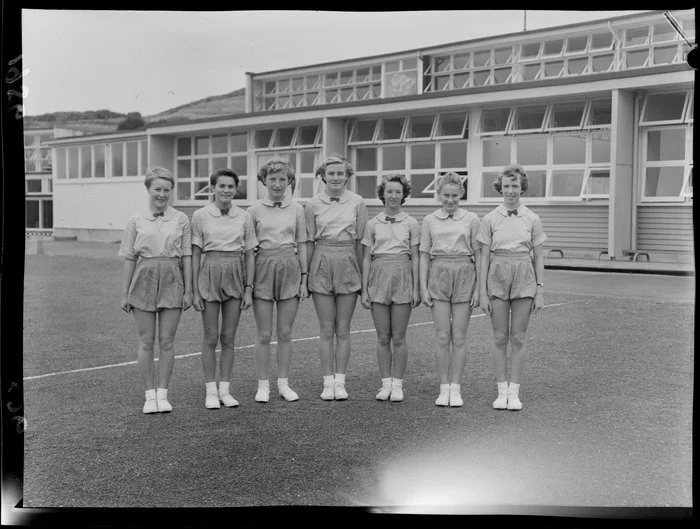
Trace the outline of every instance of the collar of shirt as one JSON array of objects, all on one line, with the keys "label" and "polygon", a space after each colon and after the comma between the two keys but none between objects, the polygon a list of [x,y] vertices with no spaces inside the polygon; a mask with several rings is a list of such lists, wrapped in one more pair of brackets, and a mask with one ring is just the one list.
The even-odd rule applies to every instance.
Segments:
[{"label": "collar of shirt", "polygon": [[[508,217],[508,210],[505,206],[501,204],[496,209],[502,216],[507,217]],[[519,217],[523,216],[527,208],[521,203],[517,208],[517,212],[516,216]]]},{"label": "collar of shirt", "polygon": [[275,202],[281,202],[281,204],[280,208],[284,208],[288,206],[291,202],[288,198],[284,197],[281,201],[273,201],[268,198],[264,198],[260,200],[261,203],[267,206],[275,208],[274,203]]},{"label": "collar of shirt", "polygon": [[[221,211],[215,204],[211,203],[204,208],[211,216],[216,217],[222,217]],[[227,217],[234,217],[238,215],[242,210],[235,205],[231,204],[228,213]]]},{"label": "collar of shirt", "polygon": [[[331,202],[331,198],[328,194],[326,190],[324,190],[318,194],[319,198],[324,202],[328,204],[332,203]],[[339,198],[339,203],[344,203],[348,201],[349,199],[349,195],[348,193],[344,191],[338,198]]]},{"label": "collar of shirt", "polygon": [[[163,216],[157,218],[162,218],[163,221],[167,221],[172,220],[175,216],[176,210],[171,207],[167,207],[165,211]],[[149,211],[144,211],[146,212],[141,212],[141,216],[147,220],[153,221],[156,220],[153,212]]]},{"label": "collar of shirt", "polygon": [[[434,212],[434,214],[438,219],[443,220],[447,219],[449,214],[448,214],[441,208]],[[460,220],[465,214],[466,216],[466,211],[460,208],[458,208],[453,215],[453,220]]]},{"label": "collar of shirt", "polygon": [[[400,213],[394,216],[395,220],[395,222],[400,222],[407,218],[408,216],[407,212],[401,211]],[[383,212],[381,212],[381,213],[377,215],[377,220],[383,223],[389,223],[386,219],[387,215]]]}]

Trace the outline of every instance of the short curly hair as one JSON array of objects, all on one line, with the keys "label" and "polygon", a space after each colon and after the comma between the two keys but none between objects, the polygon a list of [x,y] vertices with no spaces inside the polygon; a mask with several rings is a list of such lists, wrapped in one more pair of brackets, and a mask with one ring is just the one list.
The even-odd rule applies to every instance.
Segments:
[{"label": "short curly hair", "polygon": [[528,179],[527,174],[523,168],[523,167],[517,164],[510,164],[502,169],[502,170],[496,179],[493,183],[494,189],[500,194],[502,194],[502,182],[503,178],[513,179],[520,178],[520,183],[523,194],[528,188]]},{"label": "short curly hair", "polygon": [[408,196],[410,196],[411,186],[404,175],[398,174],[391,174],[383,177],[381,182],[379,186],[377,186],[377,196],[384,205],[385,201],[384,193],[386,188],[386,184],[390,182],[400,183],[402,187],[403,191],[403,195],[402,199],[401,204],[403,204]]},{"label": "short curly hair", "polygon": [[315,177],[320,177],[324,183],[326,183],[325,176],[327,166],[333,164],[344,164],[347,177],[348,181],[354,173],[352,165],[348,162],[346,158],[338,154],[332,154],[325,158],[317,169],[315,173]]},{"label": "short curly hair", "polygon": [[436,196],[439,196],[442,189],[444,185],[451,184],[458,186],[460,190],[460,197],[464,195],[465,190],[463,182],[461,176],[454,172],[448,172],[445,174],[436,181],[435,189],[436,191]]},{"label": "short curly hair", "polygon": [[210,185],[213,187],[217,185],[218,179],[220,177],[229,177],[233,178],[237,188],[239,184],[239,177],[235,172],[230,169],[226,168],[222,168],[215,171],[210,175]]},{"label": "short curly hair", "polygon": [[281,172],[285,173],[289,181],[288,185],[294,190],[295,179],[296,180],[294,167],[291,163],[280,158],[273,158],[260,167],[256,178],[264,185],[266,185],[266,179],[269,174],[277,173]]},{"label": "short curly hair", "polygon": [[144,185],[149,190],[153,182],[153,181],[159,178],[170,182],[173,188],[175,184],[174,178],[172,174],[168,169],[158,166],[154,166],[149,169],[145,176]]}]

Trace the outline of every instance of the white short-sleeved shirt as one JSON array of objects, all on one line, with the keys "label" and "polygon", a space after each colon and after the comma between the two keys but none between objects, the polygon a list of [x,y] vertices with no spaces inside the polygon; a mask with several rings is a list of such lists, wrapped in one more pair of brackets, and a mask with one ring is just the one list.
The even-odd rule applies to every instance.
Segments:
[{"label": "white short-sleeved shirt", "polygon": [[410,254],[413,247],[420,243],[420,228],[417,220],[403,211],[394,217],[388,217],[395,219],[394,222],[387,220],[387,215],[383,212],[378,214],[367,222],[362,244],[369,247],[372,255],[383,254]]},{"label": "white short-sleeved shirt", "polygon": [[253,203],[247,210],[251,215],[258,244],[261,249],[270,249],[296,245],[296,243],[306,242],[308,238],[303,206],[297,202],[286,198],[281,201],[280,206],[276,207],[273,201],[266,198]]},{"label": "white short-sleeved shirt", "polygon": [[186,214],[169,206],[161,217],[155,217],[150,211],[137,213],[130,217],[123,234],[122,241],[118,256],[133,260],[139,257],[145,258],[158,257],[180,257],[192,255],[191,244],[191,231],[190,222]]},{"label": "white short-sleeved shirt", "polygon": [[475,213],[459,208],[450,216],[441,208],[424,217],[421,229],[420,251],[428,253],[432,256],[449,255],[462,255],[466,256],[474,254],[474,249],[479,248],[476,238],[479,226],[479,219]]},{"label": "white short-sleeved shirt", "polygon": [[548,238],[543,230],[542,223],[539,217],[527,207],[521,204],[517,209],[517,215],[508,215],[506,206],[501,205],[485,215],[481,222],[477,240],[492,251],[500,250],[515,251],[530,251],[534,247],[542,244]]},{"label": "white short-sleeved shirt", "polygon": [[337,201],[333,201],[326,191],[322,191],[311,199],[306,206],[306,220],[308,235],[308,240],[314,241],[323,239],[335,241],[359,241],[363,237],[368,218],[367,210],[362,197],[346,189]]},{"label": "white short-sleeved shirt", "polygon": [[222,215],[221,210],[213,203],[194,211],[191,222],[192,232],[192,244],[198,246],[203,252],[214,251],[246,251],[255,248],[258,244],[251,216],[248,212],[232,204],[226,215]]}]

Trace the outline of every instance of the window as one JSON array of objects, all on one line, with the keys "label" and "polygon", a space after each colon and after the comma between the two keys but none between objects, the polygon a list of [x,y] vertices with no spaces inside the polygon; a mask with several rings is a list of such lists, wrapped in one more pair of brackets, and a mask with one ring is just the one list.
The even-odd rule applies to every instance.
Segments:
[{"label": "window", "polygon": [[25,201],[25,227],[31,229],[49,229],[53,228],[53,208],[52,199],[48,198],[31,198],[26,200]]},{"label": "window", "polygon": [[468,122],[468,113],[464,112],[455,112],[451,113],[440,113],[438,116],[436,129],[434,137],[437,138],[452,138],[459,139],[466,138],[468,134],[467,124]]},{"label": "window", "polygon": [[377,120],[356,120],[353,124],[350,136],[349,144],[371,143],[374,139],[376,126],[377,126]]},{"label": "window", "polygon": [[425,139],[430,139],[432,135],[434,120],[435,122],[435,115],[420,116],[413,116],[408,118],[408,123],[406,137],[407,140]]},{"label": "window", "polygon": [[584,184],[583,196],[586,198],[607,198],[609,195],[610,169],[590,169],[587,174],[587,178]]},{"label": "window", "polygon": [[511,108],[500,108],[498,109],[487,109],[483,110],[481,115],[480,130],[480,134],[505,133],[507,129]]},{"label": "window", "polygon": [[692,170],[692,128],[689,124],[671,127],[649,127],[643,131],[642,201],[658,201],[683,200],[687,197],[692,197],[692,187],[689,183]]},{"label": "window", "polygon": [[[105,168],[105,144],[94,144],[93,147],[94,169],[94,178],[101,178],[105,177],[106,173]],[[145,170],[141,173],[145,175]]]},{"label": "window", "polygon": [[584,101],[567,103],[556,103],[552,105],[552,110],[550,116],[549,129],[561,129],[572,128],[576,129],[581,128],[586,102]]},{"label": "window", "polygon": [[535,105],[533,106],[520,106],[515,108],[515,116],[513,126],[513,131],[540,131],[543,127],[545,115],[547,110],[547,105]]},{"label": "window", "polygon": [[112,177],[120,177],[124,176],[124,143],[114,143],[110,145],[111,149],[112,159]]},{"label": "window", "polygon": [[80,147],[81,170],[80,173],[80,178],[92,178],[92,145],[84,145]]},{"label": "window", "polygon": [[659,93],[650,93],[645,97],[643,102],[640,123],[641,125],[654,124],[671,124],[682,123],[686,114],[686,107],[688,103],[690,91],[681,91],[683,92]]},{"label": "window", "polygon": [[404,118],[384,118],[380,120],[379,126],[379,130],[377,138],[377,142],[396,141],[401,141],[404,123]]}]

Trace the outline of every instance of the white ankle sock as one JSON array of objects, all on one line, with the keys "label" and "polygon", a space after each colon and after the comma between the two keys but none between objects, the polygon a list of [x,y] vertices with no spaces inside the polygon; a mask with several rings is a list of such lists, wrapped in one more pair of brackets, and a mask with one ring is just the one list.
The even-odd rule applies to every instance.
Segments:
[{"label": "white ankle sock", "polygon": [[283,386],[288,386],[288,378],[279,378],[278,377],[277,382],[278,387]]},{"label": "white ankle sock", "polygon": [[383,387],[391,387],[393,378],[389,377],[387,378],[381,378],[382,386]]},{"label": "white ankle sock", "polygon": [[219,394],[225,394],[229,393],[230,386],[230,382],[219,381]]},{"label": "white ankle sock", "polygon": [[167,396],[168,390],[167,388],[157,388],[156,391],[156,398],[161,399],[166,399],[167,401]]},{"label": "white ankle sock", "polygon": [[265,390],[269,391],[269,379],[265,379],[267,380],[258,380],[258,390]]},{"label": "white ankle sock", "polygon": [[209,394],[217,394],[217,391],[216,382],[207,382],[205,383],[206,389],[206,393]]},{"label": "white ankle sock", "polygon": [[519,392],[519,390],[520,384],[516,384],[511,382],[509,384],[508,390],[517,396]]},{"label": "white ankle sock", "polygon": [[156,391],[155,389],[151,389],[149,390],[145,390],[145,399],[147,400],[151,400],[156,399]]},{"label": "white ankle sock", "polygon": [[459,384],[450,383],[450,390],[459,393],[461,390],[461,385]]},{"label": "white ankle sock", "polygon": [[323,379],[323,385],[326,386],[332,386],[334,381],[334,377],[333,375],[329,375],[325,376],[324,374]]},{"label": "white ankle sock", "polygon": [[391,385],[394,387],[402,388],[403,379],[400,379],[394,378],[392,379],[391,380]]},{"label": "white ankle sock", "polygon": [[335,373],[335,377],[334,382],[337,383],[344,384],[346,375],[344,374],[339,373]]}]

